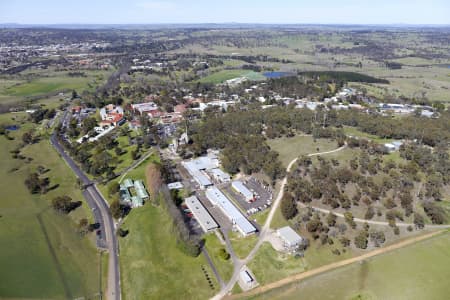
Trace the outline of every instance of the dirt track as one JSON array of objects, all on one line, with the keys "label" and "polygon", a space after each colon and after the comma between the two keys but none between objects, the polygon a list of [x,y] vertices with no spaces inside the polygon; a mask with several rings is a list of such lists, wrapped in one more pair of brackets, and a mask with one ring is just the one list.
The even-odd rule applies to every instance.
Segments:
[{"label": "dirt track", "polygon": [[254,296],[259,294],[264,293],[270,290],[281,287],[290,283],[302,280],[341,267],[357,262],[401,248],[415,243],[432,237],[442,233],[445,230],[441,230],[433,232],[427,234],[411,238],[389,246],[375,250],[357,257],[352,258],[337,262],[333,263],[308,271],[290,276],[275,282],[270,283],[256,288],[252,290],[247,292],[225,297],[225,299],[238,299],[250,296]]}]

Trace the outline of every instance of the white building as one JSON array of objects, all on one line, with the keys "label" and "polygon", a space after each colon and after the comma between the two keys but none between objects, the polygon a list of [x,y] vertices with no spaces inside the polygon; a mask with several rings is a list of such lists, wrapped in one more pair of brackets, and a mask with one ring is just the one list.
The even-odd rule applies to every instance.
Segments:
[{"label": "white building", "polygon": [[385,147],[389,152],[398,151],[403,143],[402,141],[392,141],[394,142],[384,144]]},{"label": "white building", "polygon": [[247,270],[242,270],[240,273],[240,277],[243,282],[248,285],[252,285],[251,284],[254,280]]},{"label": "white building", "polygon": [[155,110],[158,110],[158,106],[153,102],[145,102],[147,103],[143,103],[133,104],[131,105],[133,109],[133,110],[137,110],[141,115],[148,112]]},{"label": "white building", "polygon": [[210,173],[214,179],[221,183],[226,183],[231,181],[231,176],[227,173],[223,171],[219,168],[215,168],[210,170]]},{"label": "white building", "polygon": [[282,240],[283,244],[284,247],[289,250],[294,250],[300,246],[304,241],[302,237],[295,232],[291,227],[287,226],[286,226],[277,230],[277,234],[280,238]]},{"label": "white building", "polygon": [[227,217],[235,226],[242,235],[246,236],[256,232],[256,229],[244,216],[218,188],[214,187],[211,187],[207,189],[205,194],[209,201],[215,206],[219,207],[221,210]]},{"label": "white building", "polygon": [[180,182],[175,182],[171,183],[167,184],[167,185],[169,189],[170,190],[181,189],[183,188],[183,184]]},{"label": "white building", "polygon": [[233,189],[244,197],[246,201],[250,202],[254,199],[254,195],[241,181],[237,180],[232,182],[232,187]]}]

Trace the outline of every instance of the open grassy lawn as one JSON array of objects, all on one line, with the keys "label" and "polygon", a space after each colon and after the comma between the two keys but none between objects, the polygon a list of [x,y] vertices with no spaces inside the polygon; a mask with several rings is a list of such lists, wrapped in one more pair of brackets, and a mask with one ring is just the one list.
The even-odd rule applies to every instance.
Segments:
[{"label": "open grassy lawn", "polygon": [[264,284],[278,280],[289,275],[305,271],[303,260],[300,258],[295,258],[291,255],[279,253],[273,249],[273,248],[269,243],[265,242],[258,251],[257,255],[255,257],[248,265],[250,269],[255,275],[256,279],[260,284]]},{"label": "open grassy lawn", "polygon": [[[208,299],[220,289],[203,255],[196,258],[187,256],[177,248],[176,239],[173,233],[170,217],[164,208],[160,206],[156,207],[146,203],[144,207],[132,210],[126,218],[122,227],[130,231],[125,238],[120,238],[120,255],[123,299]],[[215,289],[212,291],[200,266],[204,266],[214,284]]]},{"label": "open grassy lawn", "polygon": [[11,80],[1,80],[4,82],[0,86],[0,101],[5,102],[17,101],[23,100],[24,97],[34,96],[38,96],[65,91],[77,90],[80,94],[83,90],[93,88],[106,79],[109,72],[105,71],[85,71],[86,77],[72,77],[68,76],[67,72],[57,72],[50,70],[43,72],[39,77],[28,81],[23,79]]},{"label": "open grassy lawn", "polygon": [[255,297],[254,299],[300,299],[318,299],[322,300],[331,299],[406,299],[410,300],[417,299],[448,299],[450,288],[446,279],[450,276],[450,256],[448,250],[450,246],[450,233],[443,234],[407,247],[399,249],[381,256],[374,257],[362,263],[357,263],[319,275],[298,283],[292,284],[286,286]]},{"label": "open grassy lawn", "polygon": [[[160,160],[159,156],[155,153],[150,156],[138,166],[127,173],[127,175],[123,178],[130,178],[134,180],[145,180],[145,168],[149,162],[159,162]],[[110,196],[108,193],[108,185],[113,181],[110,181],[106,184],[99,184],[97,185],[99,189],[107,201],[110,203],[118,196],[116,195]],[[123,163],[122,167],[119,171],[124,169],[132,164],[132,160],[130,155],[130,160],[127,165]],[[120,176],[114,180],[118,182],[122,176]],[[123,156],[129,154],[128,152],[122,155]],[[132,150],[128,149],[129,152]],[[132,148],[133,146],[128,147]]]},{"label": "open grassy lawn", "polygon": [[34,80],[30,82],[26,82],[18,85],[12,86],[6,89],[6,94],[13,96],[24,96],[44,94],[61,90],[68,89],[78,89],[85,86],[86,82],[86,78],[82,77],[72,78],[57,77],[55,78],[42,78]]},{"label": "open grassy lawn", "polygon": [[[75,224],[81,217],[87,217],[88,208],[85,203],[68,216],[56,214],[50,207],[49,202],[55,195],[69,195],[75,200],[83,200],[80,191],[75,188],[75,177],[46,140],[22,149],[22,154],[33,159],[30,163],[20,160],[12,159],[10,151],[15,148],[23,131],[33,126],[29,124],[24,124],[20,131],[11,133],[17,140],[11,141],[0,135],[0,187],[2,194],[0,201],[0,242],[2,246],[0,252],[0,298],[72,299],[79,297],[94,297],[99,291],[99,256],[90,237],[81,237],[77,232]],[[40,163],[51,170],[44,175],[50,178],[51,186],[59,183],[58,187],[44,195],[31,195],[24,184],[24,180],[28,173],[36,168]],[[8,114],[1,116],[6,120],[10,119],[12,115]]]},{"label": "open grassy lawn", "polygon": [[345,126],[344,129],[344,133],[355,137],[366,138],[375,142],[381,144],[389,143],[393,141],[393,139],[381,138],[375,135],[373,135],[366,133],[363,132],[354,127]]},{"label": "open grassy lawn", "polygon": [[225,245],[222,245],[216,234],[210,233],[205,236],[205,245],[208,252],[222,279],[226,282],[230,279],[233,273],[233,264],[231,259],[225,260],[219,256],[219,250],[222,248],[226,249]]},{"label": "open grassy lawn", "polygon": [[260,226],[263,226],[265,223],[269,214],[270,210],[270,208],[267,209],[261,212],[259,212],[249,217],[249,219],[255,220]]},{"label": "open grassy lawn", "polygon": [[242,259],[246,257],[254,247],[256,245],[258,238],[255,234],[245,237],[243,237],[240,233],[236,232],[230,232],[230,236],[229,237],[234,251],[237,256]]},{"label": "open grassy lawn", "polygon": [[265,78],[264,76],[258,73],[252,71],[239,69],[234,69],[236,70],[224,70],[214,73],[203,78],[199,80],[200,82],[204,83],[208,83],[217,84],[225,82],[227,80],[239,77],[244,77],[244,76],[250,79],[251,80],[264,80]]},{"label": "open grassy lawn", "polygon": [[299,135],[289,138],[286,137],[268,140],[268,143],[271,148],[272,149],[280,154],[280,159],[282,163],[285,167],[294,159],[302,155],[306,155],[312,153],[328,151],[338,148],[337,142],[324,139],[317,139],[315,142],[313,136],[303,136]]}]

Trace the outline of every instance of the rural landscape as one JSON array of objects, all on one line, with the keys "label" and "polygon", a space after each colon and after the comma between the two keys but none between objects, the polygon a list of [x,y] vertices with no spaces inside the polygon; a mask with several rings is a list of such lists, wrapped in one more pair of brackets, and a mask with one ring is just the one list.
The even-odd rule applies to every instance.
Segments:
[{"label": "rural landscape", "polygon": [[[446,25],[286,24],[268,22],[206,23],[111,25],[42,25],[0,24],[0,244],[0,299],[448,299],[450,288],[445,279],[450,276],[450,27]],[[151,9],[169,9],[163,1]]]}]

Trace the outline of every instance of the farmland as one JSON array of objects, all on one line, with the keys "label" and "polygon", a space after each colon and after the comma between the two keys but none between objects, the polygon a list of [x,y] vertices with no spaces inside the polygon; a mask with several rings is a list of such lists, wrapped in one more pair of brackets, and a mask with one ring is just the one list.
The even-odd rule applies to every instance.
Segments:
[{"label": "farmland", "polygon": [[[2,247],[0,258],[1,271],[0,298],[51,298],[56,299],[84,297],[91,297],[99,292],[99,257],[93,242],[89,236],[80,237],[74,224],[81,218],[85,217],[89,218],[88,209],[84,201],[81,207],[72,212],[69,216],[57,214],[49,206],[50,200],[57,195],[69,195],[75,200],[83,200],[80,190],[76,188],[74,176],[45,139],[36,144],[24,147],[21,151],[23,155],[32,159],[29,163],[19,159],[12,159],[10,151],[15,148],[23,131],[33,126],[28,123],[24,123],[20,130],[11,133],[16,139],[12,141],[6,140],[5,136],[0,137],[1,166],[0,175],[0,186],[3,196],[0,202],[1,215],[0,220],[0,239],[6,247]],[[60,185],[44,195],[30,195],[23,182],[28,173],[38,165],[43,165],[50,170],[44,175],[49,177],[52,185]],[[2,115],[3,120],[10,118],[12,114]],[[66,174],[63,178],[60,174]]]},{"label": "farmland", "polygon": [[441,299],[446,298],[449,292],[448,284],[441,278],[446,278],[450,275],[449,270],[450,259],[446,250],[450,245],[450,235],[448,232],[416,244],[379,256],[368,259],[361,263],[353,264],[316,276],[301,282],[282,287],[262,295],[258,295],[257,299],[297,299],[299,293],[307,299]]},{"label": "farmland", "polygon": [[17,79],[12,80],[10,79],[2,81],[0,85],[0,102],[5,103],[20,102],[31,98],[32,97],[40,97],[45,98],[56,94],[60,92],[71,92],[73,89],[80,93],[86,89],[91,89],[105,80],[109,73],[105,71],[86,71],[84,76],[72,77],[67,74],[67,72],[59,72],[51,70],[37,74],[17,76]]},{"label": "farmland", "polygon": [[196,258],[185,255],[176,245],[176,239],[172,232],[171,218],[162,206],[155,207],[148,202],[143,208],[132,210],[122,227],[129,230],[129,234],[120,240],[121,258],[122,293],[124,299],[135,299],[139,298],[152,299],[168,299],[177,298],[180,294],[186,299],[204,299],[212,296],[219,286],[214,281],[215,291],[210,288],[200,266],[204,265],[209,275],[215,281],[213,274],[202,255]]}]

